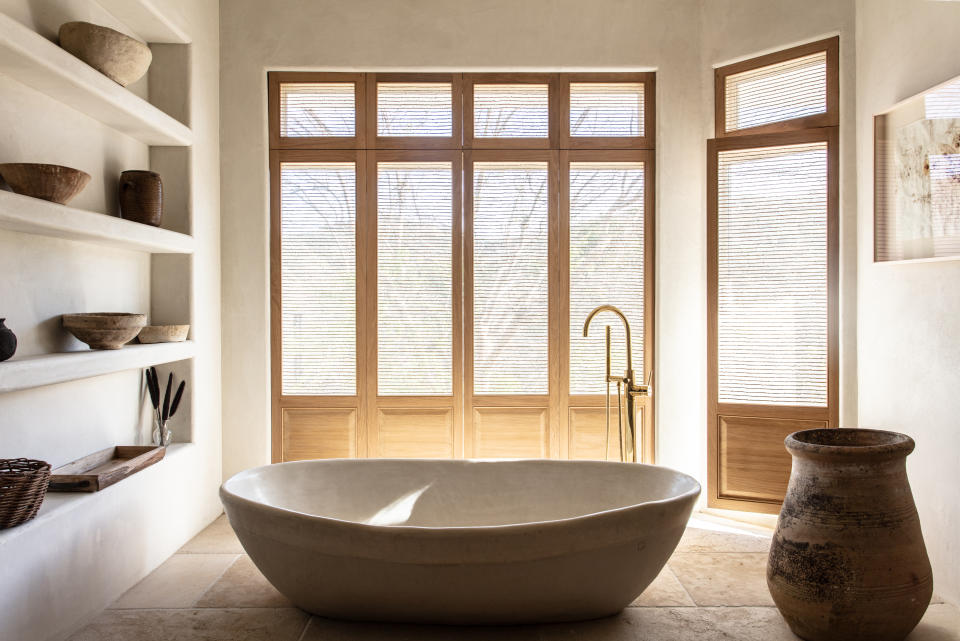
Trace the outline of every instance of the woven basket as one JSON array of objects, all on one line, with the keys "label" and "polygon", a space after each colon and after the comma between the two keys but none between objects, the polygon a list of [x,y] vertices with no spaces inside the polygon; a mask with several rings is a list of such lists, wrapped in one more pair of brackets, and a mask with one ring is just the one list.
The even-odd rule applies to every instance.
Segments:
[{"label": "woven basket", "polygon": [[44,499],[47,489],[51,469],[49,464],[43,461],[21,458],[16,459],[0,459],[0,529],[10,528],[34,518]]}]

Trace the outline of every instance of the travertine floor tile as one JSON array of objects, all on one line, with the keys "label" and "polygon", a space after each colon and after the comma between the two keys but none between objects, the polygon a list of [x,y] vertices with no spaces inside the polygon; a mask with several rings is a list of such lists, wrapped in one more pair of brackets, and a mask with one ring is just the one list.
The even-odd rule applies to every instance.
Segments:
[{"label": "travertine floor tile", "polygon": [[960,641],[960,608],[947,604],[930,605],[921,622],[907,638],[906,641]]},{"label": "travertine floor tile", "polygon": [[684,553],[738,552],[755,553],[768,553],[771,543],[771,536],[758,534],[726,532],[689,527],[685,532],[675,552]]},{"label": "travertine floor tile", "polygon": [[301,641],[540,641],[537,626],[479,626],[473,627],[367,623],[338,621],[314,616],[310,621]]},{"label": "travertine floor tile", "polygon": [[767,553],[678,553],[673,555],[668,563],[683,586],[698,606],[760,606],[773,605],[767,586],[765,573]]},{"label": "travertine floor tile", "polygon": [[774,607],[745,608],[628,608],[617,616],[588,622],[540,626],[540,641],[798,641]]},{"label": "travertine floor tile", "polygon": [[93,622],[70,637],[68,641],[298,641],[309,616],[296,608],[281,609],[179,610],[107,610]]},{"label": "travertine floor tile", "polygon": [[[503,627],[461,627],[355,623],[312,617],[294,607],[268,583],[241,549],[224,516],[219,518],[178,553],[117,601],[112,608],[71,637],[71,641],[541,641],[797,641],[773,605],[764,579],[769,538],[761,534],[745,534],[690,528],[668,565],[631,607],[615,617],[578,623]],[[905,641],[960,641],[960,608],[934,601],[920,625]]]},{"label": "travertine floor tile", "polygon": [[189,555],[175,554],[135,586],[118,599],[111,607],[119,609],[152,608],[190,608],[238,557],[234,554],[193,554]]},{"label": "travertine floor tile", "polygon": [[241,555],[197,602],[195,607],[208,608],[269,607],[293,607],[291,603],[268,582],[247,555]]},{"label": "travertine floor tile", "polygon": [[180,549],[177,553],[192,553],[209,554],[222,553],[239,554],[245,552],[229,524],[228,520],[225,514],[219,517],[211,524]]},{"label": "travertine floor tile", "polygon": [[688,606],[694,606],[695,604],[669,567],[665,566],[659,575],[651,584],[631,605],[639,607]]}]

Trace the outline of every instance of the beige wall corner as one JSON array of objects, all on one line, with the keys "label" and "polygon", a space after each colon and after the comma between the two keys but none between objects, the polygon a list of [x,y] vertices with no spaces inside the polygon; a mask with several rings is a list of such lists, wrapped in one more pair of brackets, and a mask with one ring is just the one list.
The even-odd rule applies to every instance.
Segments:
[{"label": "beige wall corner", "polygon": [[873,116],[904,99],[960,74],[960,3],[918,0],[857,0],[857,157],[859,197],[859,278],[858,347],[860,424],[864,427],[894,430],[910,434],[916,441],[916,449],[908,459],[908,471],[933,569],[935,592],[954,604],[960,602],[960,486],[960,432],[957,421],[960,403],[960,259],[946,262],[889,264],[873,263]]}]

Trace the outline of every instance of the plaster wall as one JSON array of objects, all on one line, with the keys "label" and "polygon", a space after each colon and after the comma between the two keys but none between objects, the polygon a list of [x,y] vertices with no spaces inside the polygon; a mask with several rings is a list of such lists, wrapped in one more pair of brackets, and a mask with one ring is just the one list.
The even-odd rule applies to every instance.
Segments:
[{"label": "plaster wall", "polygon": [[957,419],[960,409],[960,260],[893,264],[873,263],[873,115],[911,96],[960,74],[960,40],[956,37],[960,19],[960,3],[923,0],[857,0],[857,66],[859,307],[858,320],[859,408],[861,426],[906,432],[916,440],[916,449],[908,459],[908,470],[934,572],[934,591],[950,602],[960,603],[960,472],[960,431]]}]

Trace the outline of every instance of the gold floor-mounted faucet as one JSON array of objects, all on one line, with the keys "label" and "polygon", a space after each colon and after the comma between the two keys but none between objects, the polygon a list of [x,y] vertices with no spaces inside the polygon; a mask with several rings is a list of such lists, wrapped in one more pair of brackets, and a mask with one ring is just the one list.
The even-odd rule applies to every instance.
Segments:
[{"label": "gold floor-mounted faucet", "polygon": [[610,425],[610,383],[617,383],[617,401],[618,427],[620,442],[620,460],[626,462],[637,462],[636,445],[636,396],[649,396],[651,389],[650,380],[645,384],[637,384],[632,364],[631,330],[628,320],[621,310],[611,305],[600,305],[590,312],[584,323],[583,336],[587,338],[590,323],[599,312],[608,311],[615,313],[621,320],[625,328],[626,350],[626,370],[623,377],[611,375],[611,328],[607,324],[605,333],[606,343],[606,439],[609,447]]}]

